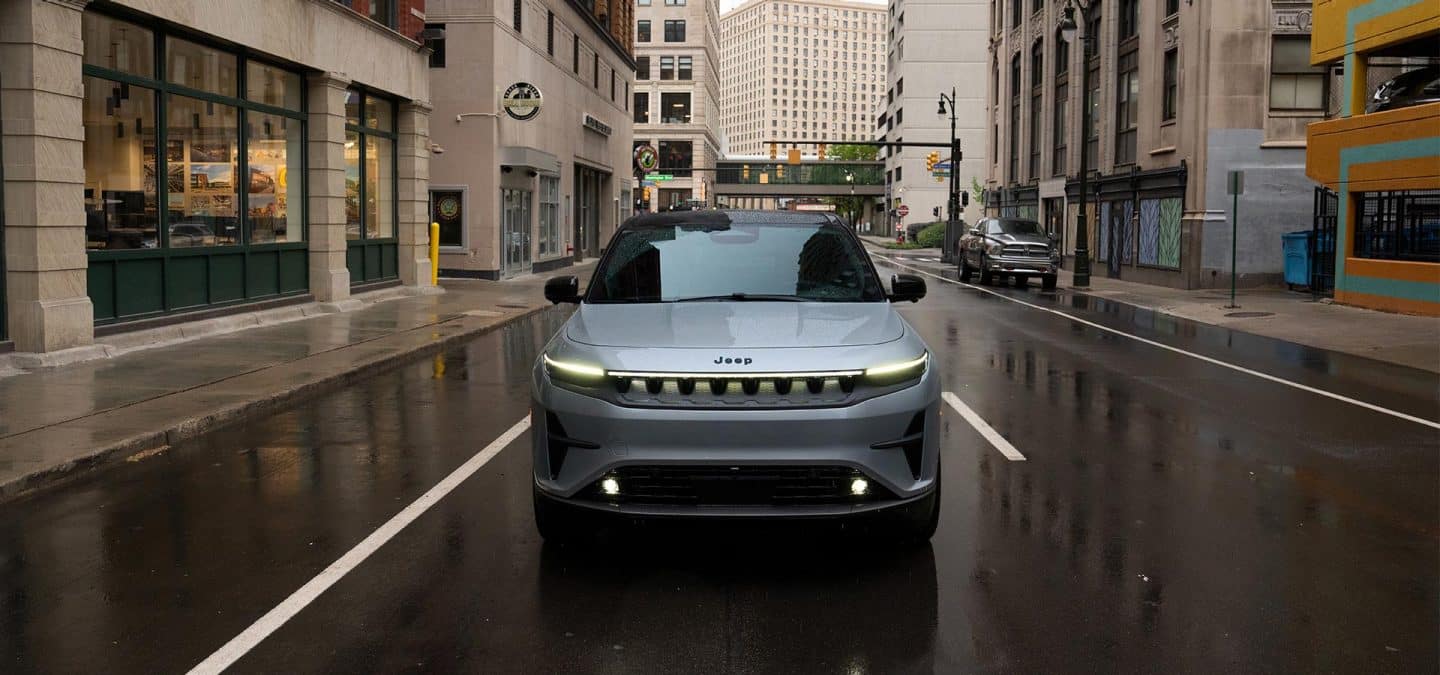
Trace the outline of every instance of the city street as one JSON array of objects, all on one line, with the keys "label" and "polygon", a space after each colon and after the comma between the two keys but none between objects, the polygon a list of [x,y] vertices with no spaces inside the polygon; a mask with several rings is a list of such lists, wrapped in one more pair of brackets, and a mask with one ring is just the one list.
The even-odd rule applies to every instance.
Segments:
[{"label": "city street", "polygon": [[320,397],[0,505],[0,671],[149,673],[230,667],[231,672],[1016,672],[1437,672],[1440,650],[1440,375],[1186,321],[1064,291],[960,285],[951,266],[876,252],[882,274],[925,273],[930,295],[899,310],[932,347],[947,397],[941,416],[944,488],[940,529],[928,546],[898,545],[835,526],[632,526],[591,547],[545,546],[532,525],[528,414],[531,365],[571,309],[552,308],[436,357],[377,374]]}]

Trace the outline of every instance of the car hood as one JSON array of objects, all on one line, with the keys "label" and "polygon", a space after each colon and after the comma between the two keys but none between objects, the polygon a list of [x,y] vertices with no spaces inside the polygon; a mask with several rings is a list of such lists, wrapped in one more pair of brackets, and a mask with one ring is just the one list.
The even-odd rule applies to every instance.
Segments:
[{"label": "car hood", "polygon": [[904,324],[888,302],[846,303],[752,302],[692,302],[688,303],[583,304],[568,323],[566,335],[572,341],[588,345],[642,348],[798,348],[872,345],[896,340],[904,335]]},{"label": "car hood", "polygon": [[989,235],[990,238],[1003,243],[1028,244],[1037,244],[1049,246],[1051,242],[1048,237],[1044,236],[1001,234]]}]

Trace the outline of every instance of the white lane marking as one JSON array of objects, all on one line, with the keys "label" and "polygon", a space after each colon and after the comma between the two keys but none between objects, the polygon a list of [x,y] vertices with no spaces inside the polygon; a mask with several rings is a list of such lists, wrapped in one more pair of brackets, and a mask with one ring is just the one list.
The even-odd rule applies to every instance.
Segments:
[{"label": "white lane marking", "polygon": [[192,675],[220,673],[233,664],[302,610],[477,471],[529,428],[532,421],[528,415],[389,520],[341,557],[234,638],[189,671]]},{"label": "white lane marking", "polygon": [[957,281],[901,263],[890,257],[872,253],[876,257],[903,268],[950,283],[986,293],[1008,301],[1066,318],[1072,321],[1149,345],[1276,383],[1436,429],[1440,429],[1440,422],[1429,420],[1335,393],[1278,377],[1128,333],[1071,315],[1064,312],[1030,303],[975,285]]},{"label": "white lane marking", "polygon": [[947,403],[953,408],[1003,455],[1010,461],[1026,461],[1026,457],[953,393],[945,390],[941,395]]}]

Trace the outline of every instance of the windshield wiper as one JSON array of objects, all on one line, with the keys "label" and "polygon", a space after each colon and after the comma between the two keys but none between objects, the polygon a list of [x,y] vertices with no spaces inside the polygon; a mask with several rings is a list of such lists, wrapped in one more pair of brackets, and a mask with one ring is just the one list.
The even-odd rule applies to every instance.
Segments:
[{"label": "windshield wiper", "polygon": [[734,301],[744,302],[757,301],[802,302],[807,302],[812,300],[798,295],[767,294],[731,293],[731,294],[678,298],[674,302]]}]

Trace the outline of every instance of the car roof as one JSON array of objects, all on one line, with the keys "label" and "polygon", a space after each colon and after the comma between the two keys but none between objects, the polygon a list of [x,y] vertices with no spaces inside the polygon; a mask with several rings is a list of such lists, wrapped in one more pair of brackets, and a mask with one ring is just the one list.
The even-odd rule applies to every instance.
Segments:
[{"label": "car roof", "polygon": [[620,230],[662,227],[672,227],[678,225],[730,225],[739,224],[790,225],[801,226],[839,223],[838,217],[826,212],[806,212],[771,210],[712,209],[691,211],[669,212],[637,215],[627,220],[620,226]]}]

